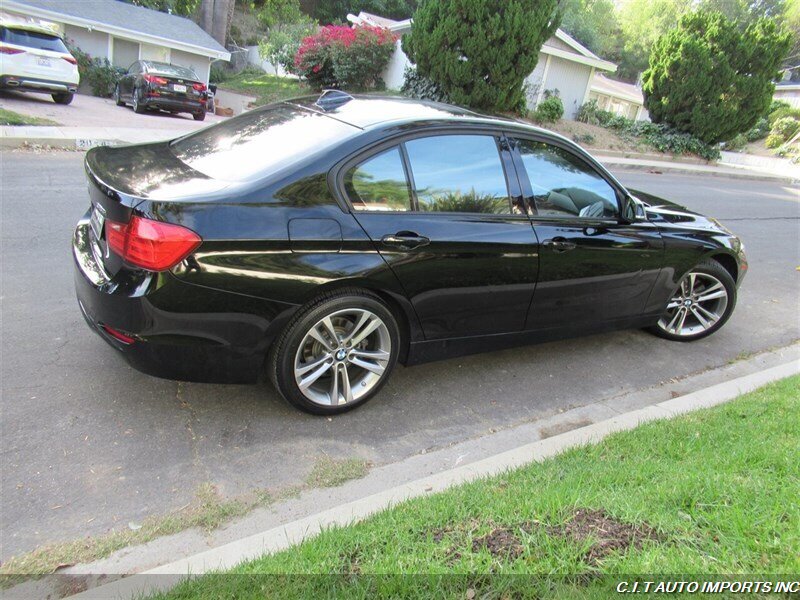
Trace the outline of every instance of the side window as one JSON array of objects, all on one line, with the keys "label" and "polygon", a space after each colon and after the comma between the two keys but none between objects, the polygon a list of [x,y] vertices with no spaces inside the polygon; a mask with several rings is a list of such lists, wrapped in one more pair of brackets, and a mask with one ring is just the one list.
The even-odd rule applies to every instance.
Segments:
[{"label": "side window", "polygon": [[370,158],[364,162],[348,171],[345,177],[345,187],[354,209],[359,210],[398,211],[406,211],[410,209],[410,195],[401,153],[398,147],[394,147]]},{"label": "side window", "polygon": [[509,214],[511,206],[503,168],[495,138],[489,135],[442,135],[408,140],[406,146],[420,211]]},{"label": "side window", "polygon": [[580,158],[561,148],[545,143],[526,140],[520,140],[519,149],[533,192],[538,214],[548,216],[564,216],[592,218],[614,218],[620,214],[615,190],[588,164]]}]

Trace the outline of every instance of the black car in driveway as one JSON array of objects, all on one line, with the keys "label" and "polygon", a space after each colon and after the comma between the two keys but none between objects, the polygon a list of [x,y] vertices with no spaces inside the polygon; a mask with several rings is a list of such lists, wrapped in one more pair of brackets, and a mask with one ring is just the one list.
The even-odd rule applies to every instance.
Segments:
[{"label": "black car in driveway", "polygon": [[671,340],[692,341],[718,330],[730,316],[747,266],[741,241],[714,220],[653,196],[626,189],[584,150],[558,135],[510,120],[485,117],[453,106],[401,99],[357,97],[335,92],[266,106],[170,142],[91,149],[85,159],[91,205],[74,232],[75,279],[80,307],[88,323],[136,368],[153,375],[192,381],[254,382],[265,372],[286,399],[306,411],[328,415],[362,404],[382,387],[397,361],[406,364],[589,333],[642,327]]},{"label": "black car in driveway", "polygon": [[144,113],[148,110],[159,110],[175,113],[190,113],[196,121],[201,121],[205,119],[208,90],[206,85],[190,68],[154,61],[140,60],[133,63],[115,86],[113,97],[118,107],[130,104],[136,113]]}]

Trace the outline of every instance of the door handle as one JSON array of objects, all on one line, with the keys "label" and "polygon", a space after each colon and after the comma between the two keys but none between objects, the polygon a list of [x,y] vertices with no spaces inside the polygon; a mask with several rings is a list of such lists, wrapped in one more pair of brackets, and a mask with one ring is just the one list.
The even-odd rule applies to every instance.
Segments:
[{"label": "door handle", "polygon": [[550,248],[555,252],[565,252],[576,248],[576,244],[562,237],[557,237],[552,239],[546,240],[541,245]]},{"label": "door handle", "polygon": [[414,232],[404,231],[386,235],[380,240],[384,245],[407,249],[411,249],[424,246],[430,243],[430,239],[424,236],[421,236]]}]

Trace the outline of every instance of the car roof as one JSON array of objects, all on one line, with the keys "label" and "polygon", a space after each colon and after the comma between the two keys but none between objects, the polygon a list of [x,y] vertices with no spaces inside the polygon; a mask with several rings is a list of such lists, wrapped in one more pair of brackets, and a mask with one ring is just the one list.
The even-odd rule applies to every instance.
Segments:
[{"label": "car roof", "polygon": [[348,94],[337,92],[338,101],[333,101],[328,104],[322,100],[326,96],[308,96],[285,101],[287,102],[326,115],[361,129],[368,129],[406,123],[437,121],[442,122],[492,124],[498,126],[516,126],[531,130],[539,129],[507,117],[485,115],[460,107],[444,103],[400,97]]}]

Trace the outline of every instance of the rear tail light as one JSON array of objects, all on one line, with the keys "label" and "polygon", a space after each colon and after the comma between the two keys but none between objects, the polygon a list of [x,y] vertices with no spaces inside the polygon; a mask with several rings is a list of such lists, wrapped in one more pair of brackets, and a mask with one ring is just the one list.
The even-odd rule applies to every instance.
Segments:
[{"label": "rear tail light", "polygon": [[11,55],[18,54],[26,52],[25,51],[21,49],[13,48],[2,46],[0,46],[0,53],[3,54]]},{"label": "rear tail light", "polygon": [[74,57],[70,56],[64,56],[63,59],[64,60],[71,64],[76,65],[77,65],[77,61]]},{"label": "rear tail light", "polygon": [[146,74],[142,76],[148,83],[152,83],[158,85],[168,85],[168,80],[162,77],[150,74]]},{"label": "rear tail light", "polygon": [[121,342],[125,344],[133,344],[136,340],[132,337],[126,334],[107,325],[103,324],[101,326],[104,331],[111,336]]},{"label": "rear tail light", "polygon": [[199,92],[203,92],[207,89],[205,84],[201,83],[196,83],[192,86],[195,91]]},{"label": "rear tail light", "polygon": [[165,271],[175,266],[199,246],[203,240],[194,232],[181,226],[133,216],[127,224],[107,220],[105,225],[107,242],[111,250],[120,256],[128,263],[152,271]]}]

